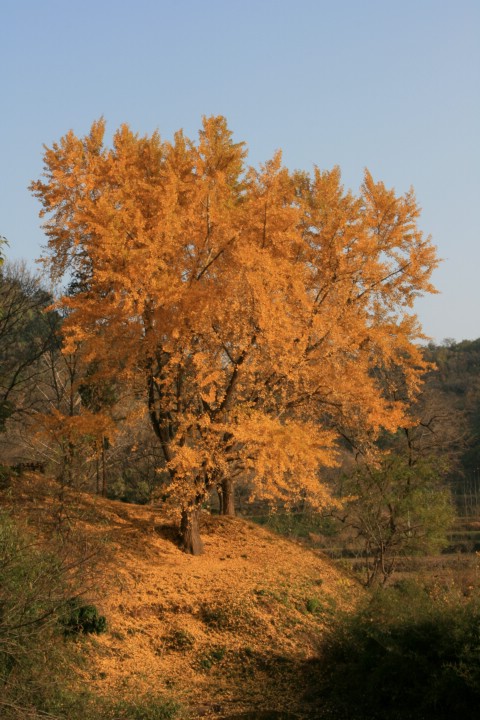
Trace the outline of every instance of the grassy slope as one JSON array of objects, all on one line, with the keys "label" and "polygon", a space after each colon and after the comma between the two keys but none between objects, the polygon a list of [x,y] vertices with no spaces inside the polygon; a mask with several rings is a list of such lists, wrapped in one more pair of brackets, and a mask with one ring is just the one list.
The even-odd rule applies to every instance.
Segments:
[{"label": "grassy slope", "polygon": [[361,590],[326,558],[241,519],[204,516],[201,526],[206,554],[200,557],[187,556],[177,548],[171,520],[157,512],[153,523],[152,509],[84,495],[73,496],[62,504],[39,478],[31,477],[9,496],[17,511],[45,529],[61,509],[64,523],[82,530],[90,540],[100,540],[104,546],[93,600],[108,619],[108,633],[84,641],[88,660],[81,681],[98,693],[121,698],[151,691],[174,697],[190,710],[190,717],[223,717],[244,710],[264,708],[296,712],[303,717],[313,717],[313,710],[307,706],[308,669],[315,660],[319,639],[336,611],[353,606]]}]

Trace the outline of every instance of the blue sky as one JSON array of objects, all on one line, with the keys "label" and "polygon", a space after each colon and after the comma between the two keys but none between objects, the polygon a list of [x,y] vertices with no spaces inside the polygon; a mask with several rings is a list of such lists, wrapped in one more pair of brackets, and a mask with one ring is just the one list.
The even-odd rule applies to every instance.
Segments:
[{"label": "blue sky", "polygon": [[1,85],[0,184],[0,233],[10,240],[9,257],[33,260],[40,255],[43,239],[36,202],[26,187],[42,173],[42,145],[57,141],[70,127],[79,135],[87,132],[92,121],[103,114],[111,132],[123,121],[142,134],[157,129],[167,139],[180,127],[195,136],[202,114],[225,114],[237,140],[246,140],[252,165],[266,160],[280,147],[289,168],[341,167],[345,186],[357,189],[365,168],[401,193],[413,185],[423,210],[420,226],[431,235],[444,261],[434,277],[441,294],[418,301],[417,310],[425,332],[439,342],[448,336],[458,340],[480,338],[480,241],[477,218],[480,208],[480,0],[295,0],[138,0],[134,3],[121,0],[0,0],[0,81]]}]

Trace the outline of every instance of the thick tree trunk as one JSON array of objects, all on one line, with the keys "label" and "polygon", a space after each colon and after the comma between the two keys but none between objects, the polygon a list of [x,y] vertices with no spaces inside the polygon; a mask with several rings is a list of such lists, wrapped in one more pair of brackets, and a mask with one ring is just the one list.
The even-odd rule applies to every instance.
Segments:
[{"label": "thick tree trunk", "polygon": [[187,553],[194,555],[202,555],[204,550],[199,530],[199,515],[200,511],[198,507],[193,506],[182,510],[180,529],[181,547]]},{"label": "thick tree trunk", "polygon": [[235,508],[234,485],[234,481],[230,478],[223,478],[221,486],[222,495],[221,512],[222,515],[235,516]]}]

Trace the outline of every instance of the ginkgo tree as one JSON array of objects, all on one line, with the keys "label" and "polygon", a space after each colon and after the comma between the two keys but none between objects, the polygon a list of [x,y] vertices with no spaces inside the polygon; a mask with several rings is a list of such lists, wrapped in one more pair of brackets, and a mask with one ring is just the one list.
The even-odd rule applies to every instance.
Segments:
[{"label": "ginkgo tree", "polygon": [[419,210],[412,191],[400,197],[366,173],[359,196],[343,190],[339,171],[291,172],[282,165],[280,152],[259,168],[247,167],[245,144],[234,142],[224,117],[208,117],[195,142],[178,132],[170,143],[156,134],[140,137],[123,124],[107,147],[103,120],[94,123],[89,134],[81,138],[70,132],[44,153],[44,177],[31,186],[41,203],[48,243],[44,259],[54,280],[75,277],[77,290],[58,299],[64,313],[65,352],[81,342],[87,359],[100,369],[96,382],[113,378],[140,390],[170,475],[170,491],[181,507],[181,533],[184,549],[195,554],[202,551],[198,522],[199,509],[211,487],[222,486],[228,508],[232,480],[239,475],[250,480],[256,496],[287,502],[301,495],[320,505],[329,500],[320,469],[336,462],[338,438],[354,427],[356,436],[374,437],[382,427],[393,431],[405,418],[409,403],[418,391],[426,365],[415,342],[423,336],[412,308],[416,295],[434,291],[429,278],[437,263],[435,247],[417,228]]}]

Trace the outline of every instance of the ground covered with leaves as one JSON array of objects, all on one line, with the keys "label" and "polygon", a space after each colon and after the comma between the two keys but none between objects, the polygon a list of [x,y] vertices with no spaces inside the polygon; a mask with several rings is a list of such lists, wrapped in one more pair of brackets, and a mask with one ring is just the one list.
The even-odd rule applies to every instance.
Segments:
[{"label": "ground covered with leaves", "polygon": [[[143,702],[141,698],[156,697],[179,705],[186,717],[222,718],[253,710],[290,712],[301,717],[314,717],[309,698],[313,674],[317,671],[319,649],[322,637],[338,612],[353,608],[361,592],[356,583],[324,557],[242,519],[204,515],[201,522],[206,554],[197,558],[183,553],[177,546],[174,519],[159,508],[131,505],[83,494],[58,493],[58,489],[33,476],[11,486],[4,498],[4,506],[25,524],[34,526],[43,536],[76,533],[95,553],[95,570],[90,573],[85,601],[93,602],[107,622],[105,633],[84,635],[77,642],[84,662],[71,675],[71,686],[85,690],[97,697],[124,702]],[[318,710],[318,696],[313,699]]]}]

